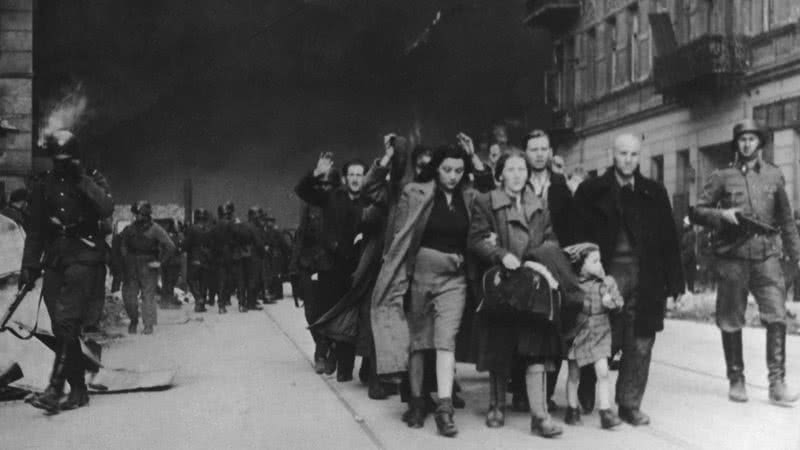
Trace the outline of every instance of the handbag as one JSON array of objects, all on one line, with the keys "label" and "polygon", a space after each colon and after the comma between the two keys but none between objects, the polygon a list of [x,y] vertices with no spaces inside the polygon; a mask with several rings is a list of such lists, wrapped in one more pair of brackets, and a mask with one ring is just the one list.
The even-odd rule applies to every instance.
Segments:
[{"label": "handbag", "polygon": [[556,312],[560,306],[560,292],[556,289],[552,289],[544,276],[532,268],[523,266],[515,270],[508,270],[501,266],[493,266],[485,272],[482,279],[483,297],[475,312],[494,320],[518,323],[545,320],[551,322],[555,320]]}]

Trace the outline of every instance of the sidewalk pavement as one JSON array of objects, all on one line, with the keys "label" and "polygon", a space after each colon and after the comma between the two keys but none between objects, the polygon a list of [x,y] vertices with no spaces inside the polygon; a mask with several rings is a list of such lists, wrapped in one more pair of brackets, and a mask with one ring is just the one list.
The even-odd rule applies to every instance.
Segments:
[{"label": "sidewalk pavement", "polygon": [[[334,376],[323,377],[385,448],[450,449],[584,448],[591,449],[675,448],[730,449],[800,449],[800,404],[794,408],[779,408],[768,403],[765,358],[765,334],[763,329],[745,329],[744,334],[744,352],[750,401],[744,404],[735,404],[727,400],[727,382],[719,332],[715,326],[682,321],[668,321],[664,332],[659,334],[656,341],[648,388],[642,409],[651,416],[652,426],[635,428],[625,424],[615,431],[601,430],[597,413],[584,417],[583,427],[564,426],[564,436],[554,440],[545,440],[529,433],[530,416],[522,413],[508,413],[505,428],[489,429],[483,424],[488,395],[488,375],[474,371],[474,365],[459,364],[458,375],[468,407],[456,412],[455,421],[461,431],[456,439],[437,437],[433,418],[429,417],[423,430],[411,430],[399,420],[405,407],[396,397],[383,401],[368,400],[365,388],[357,382],[337,383]],[[268,314],[299,348],[311,364],[313,343],[305,328],[301,312],[286,301],[267,309]],[[800,336],[787,338],[788,354],[788,381],[800,390]],[[566,370],[562,370],[555,398],[560,407],[555,414],[557,421],[563,424]]]},{"label": "sidewalk pavement", "polygon": [[[598,415],[586,416],[582,427],[565,427],[565,435],[553,441],[530,435],[528,414],[509,412],[504,429],[487,429],[484,424],[488,378],[468,365],[458,365],[458,375],[468,407],[455,413],[460,433],[454,440],[437,436],[432,416],[421,430],[408,429],[399,419],[405,407],[396,396],[384,401],[368,400],[365,387],[358,382],[337,383],[334,376],[318,376],[312,371],[312,342],[301,311],[287,299],[258,312],[193,314],[186,305],[181,311],[159,311],[159,323],[153,336],[126,336],[112,343],[104,352],[104,363],[109,367],[177,369],[175,387],[161,392],[93,395],[89,407],[49,417],[21,402],[0,402],[0,449],[221,449],[472,449],[585,448],[594,450],[647,448],[800,449],[800,408],[778,408],[767,403],[763,330],[745,330],[745,354],[751,402],[737,405],[728,401],[719,334],[713,326],[671,320],[657,339],[649,386],[642,409],[652,416],[652,426],[636,428],[625,425],[614,431],[600,430]],[[789,381],[800,389],[800,337],[789,337]],[[555,398],[562,407],[555,415],[560,423],[563,417],[564,372]]]}]

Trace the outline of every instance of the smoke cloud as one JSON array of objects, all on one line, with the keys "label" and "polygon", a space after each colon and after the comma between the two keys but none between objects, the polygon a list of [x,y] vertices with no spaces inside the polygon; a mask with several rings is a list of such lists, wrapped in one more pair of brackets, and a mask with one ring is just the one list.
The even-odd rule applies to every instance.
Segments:
[{"label": "smoke cloud", "polygon": [[62,130],[74,132],[84,123],[86,116],[88,101],[86,96],[82,91],[82,87],[80,84],[71,89],[61,98],[55,102],[51,102],[41,126],[37,145],[42,146],[47,138]]}]

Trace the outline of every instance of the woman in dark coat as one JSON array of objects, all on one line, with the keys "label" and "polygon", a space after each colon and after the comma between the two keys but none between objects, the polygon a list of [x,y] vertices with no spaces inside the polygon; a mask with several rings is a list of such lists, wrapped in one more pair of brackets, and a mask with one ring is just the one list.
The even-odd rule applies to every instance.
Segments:
[{"label": "woman in dark coat", "polygon": [[[497,165],[496,175],[501,183],[497,190],[479,196],[475,203],[469,238],[469,249],[487,265],[501,265],[508,270],[515,270],[524,265],[545,272],[553,288],[557,283],[548,270],[534,261],[539,259],[536,255],[540,249],[548,247],[558,248],[558,241],[552,229],[547,208],[527,183],[530,168],[524,154],[512,150],[501,157]],[[546,371],[552,371],[563,356],[563,345],[557,324],[544,320],[523,325],[510,324],[479,316],[477,323],[477,370],[490,372],[490,405],[486,421],[489,427],[503,426],[507,382],[516,357],[521,357],[527,362],[526,383],[532,415],[531,430],[545,437],[553,437],[563,432],[548,415],[546,404]]]}]

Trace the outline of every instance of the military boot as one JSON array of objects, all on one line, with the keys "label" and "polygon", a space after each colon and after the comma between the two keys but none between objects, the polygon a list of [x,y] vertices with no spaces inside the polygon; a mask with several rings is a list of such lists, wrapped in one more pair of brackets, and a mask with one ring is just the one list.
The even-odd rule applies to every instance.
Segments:
[{"label": "military boot", "polygon": [[781,406],[788,406],[797,401],[800,397],[797,393],[791,392],[785,382],[785,356],[786,334],[786,325],[782,323],[771,323],[766,325],[767,333],[767,361],[769,385],[769,398],[772,403]]},{"label": "military boot", "polygon": [[745,383],[743,358],[742,351],[742,331],[732,332],[727,332],[723,331],[721,332],[728,379],[730,383],[729,394],[729,400],[736,402],[744,402],[748,401]]},{"label": "military boot", "polygon": [[68,372],[67,380],[70,386],[70,391],[66,401],[62,402],[60,406],[61,410],[71,410],[86,406],[89,402],[88,390],[85,381],[85,373],[82,361],[82,353],[79,342],[75,341],[71,347],[68,362]]},{"label": "military boot", "polygon": [[30,404],[35,407],[44,410],[46,414],[50,415],[57,414],[60,410],[60,403],[63,396],[66,366],[68,357],[69,347],[67,343],[63,343],[58,347],[49,384],[45,391],[41,394],[33,396],[30,400]]}]

